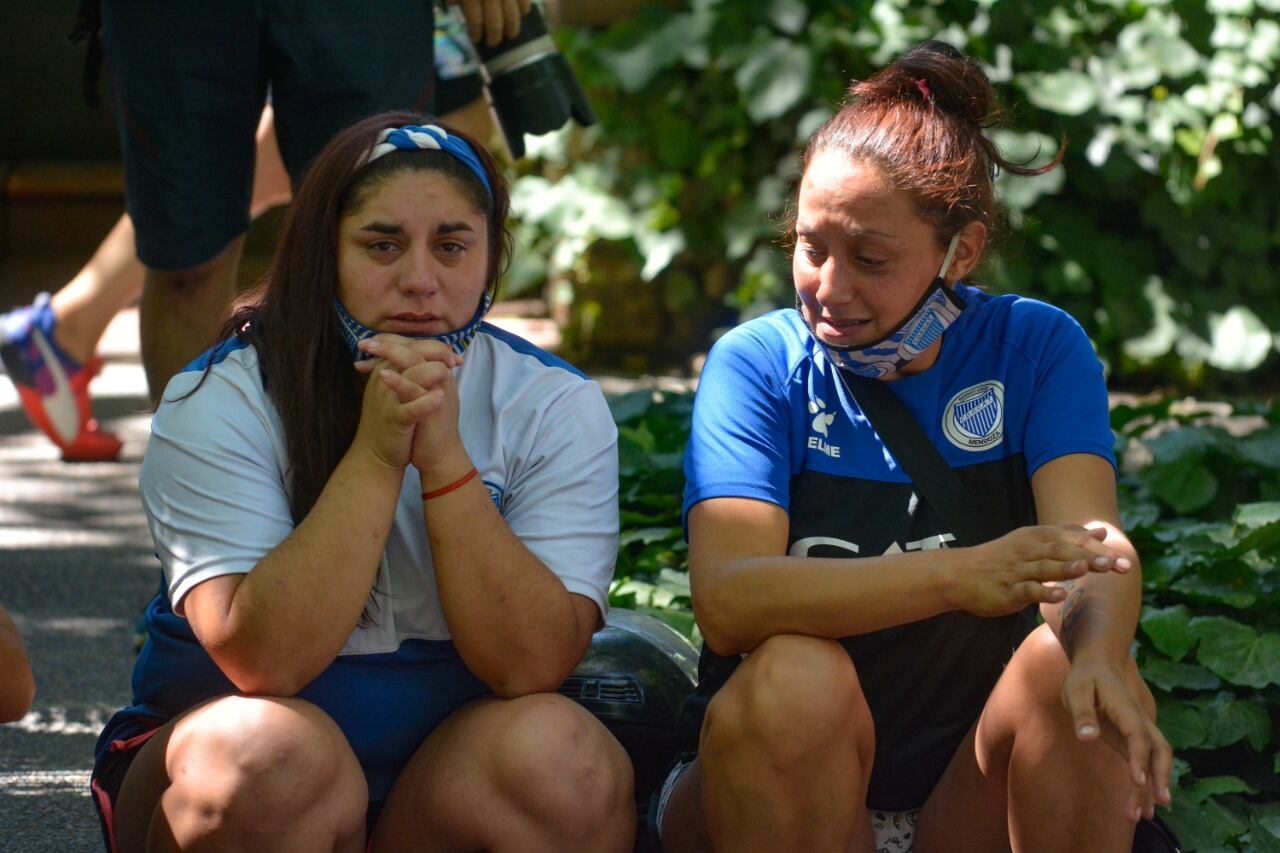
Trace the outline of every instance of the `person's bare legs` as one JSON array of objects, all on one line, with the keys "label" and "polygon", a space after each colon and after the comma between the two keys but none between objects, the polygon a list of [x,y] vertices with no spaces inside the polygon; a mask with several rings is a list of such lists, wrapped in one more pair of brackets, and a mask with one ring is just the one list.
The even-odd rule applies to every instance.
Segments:
[{"label": "person's bare legs", "polygon": [[373,851],[380,853],[414,850],[423,853],[459,853],[482,850],[492,853],[629,853],[632,849],[636,819],[633,798],[633,771],[624,751],[599,721],[574,702],[556,694],[535,694],[509,700],[482,698],[451,714],[427,739],[398,777],[374,830]]},{"label": "person's bare legs", "polygon": [[115,803],[114,824],[121,853],[168,853],[172,851],[278,851],[282,853],[358,853],[364,849],[367,788],[359,763],[338,726],[314,705],[295,698],[228,696],[200,705],[167,724],[141,748],[128,772]]},{"label": "person's bare legs", "polygon": [[274,128],[274,114],[271,105],[267,104],[263,110],[255,136],[256,144],[254,178],[250,206],[250,219],[255,220],[261,215],[272,208],[289,203],[292,197],[291,183],[280,152]]},{"label": "person's bare legs", "polygon": [[51,307],[57,322],[54,334],[55,343],[82,365],[93,357],[102,334],[116,313],[137,301],[142,291],[145,269],[135,255],[135,233],[131,219],[126,213],[117,222],[99,246],[90,260],[73,279],[51,296]]},{"label": "person's bare legs", "polygon": [[[1014,850],[1053,853],[1086,850],[1098,853],[1125,853],[1131,846],[1135,825],[1125,812],[1131,785],[1127,760],[1102,740],[1080,741],[1059,695],[1070,664],[1050,627],[1043,624],[1020,646],[995,687],[982,714],[921,811],[916,838],[917,853]],[[1141,681],[1135,664],[1129,661],[1127,679]],[[1154,717],[1153,701],[1148,710]]]},{"label": "person's bare legs", "polygon": [[701,736],[699,759],[672,790],[661,832],[666,853],[704,853],[708,851],[825,853],[869,853],[875,849],[873,829],[864,803],[874,758],[874,725],[851,659],[835,641],[796,635],[773,636],[751,652],[709,704]]},{"label": "person's bare legs", "polygon": [[[51,296],[51,307],[57,322],[54,338],[60,348],[78,362],[85,363],[95,354],[101,336],[116,313],[138,301],[143,289],[146,270],[136,256],[134,226],[126,212],[116,223],[90,259],[69,282]],[[257,145],[250,217],[254,219],[273,207],[288,203],[291,198],[290,183],[275,138],[273,112],[269,105],[264,108],[256,136]]]},{"label": "person's bare legs", "polygon": [[236,292],[237,274],[244,243],[244,234],[236,237],[214,257],[197,266],[182,270],[147,270],[140,306],[140,333],[141,353],[152,408],[157,407],[169,379],[214,342],[226,309]]}]

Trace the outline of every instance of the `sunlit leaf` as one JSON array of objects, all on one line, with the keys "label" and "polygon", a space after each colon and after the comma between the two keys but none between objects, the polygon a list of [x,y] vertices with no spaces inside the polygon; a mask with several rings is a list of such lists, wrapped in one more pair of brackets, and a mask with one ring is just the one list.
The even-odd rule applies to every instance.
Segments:
[{"label": "sunlit leaf", "polygon": [[1231,307],[1224,315],[1212,314],[1208,320],[1212,350],[1208,360],[1211,365],[1220,369],[1241,372],[1252,370],[1258,366],[1266,359],[1272,348],[1272,334],[1263,322],[1247,307],[1239,305]]},{"label": "sunlit leaf", "polygon": [[778,118],[800,102],[808,87],[811,70],[811,59],[807,48],[791,40],[778,38],[771,40],[738,69],[734,79],[740,91],[748,116],[757,124]]},{"label": "sunlit leaf", "polygon": [[1076,71],[1064,70],[1059,72],[1029,73],[1020,76],[1019,80],[1030,101],[1040,108],[1064,115],[1074,116],[1083,114],[1094,107],[1097,102],[1098,94],[1096,85],[1089,75]]}]

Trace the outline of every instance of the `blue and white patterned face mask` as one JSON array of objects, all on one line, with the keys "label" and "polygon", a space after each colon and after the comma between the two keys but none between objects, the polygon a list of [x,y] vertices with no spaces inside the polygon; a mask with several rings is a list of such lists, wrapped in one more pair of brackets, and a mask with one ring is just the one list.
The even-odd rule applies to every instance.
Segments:
[{"label": "blue and white patterned face mask", "polygon": [[[458,330],[440,335],[407,335],[415,339],[427,339],[440,341],[451,347],[458,354],[463,354],[475,336],[492,301],[491,296],[487,291],[483,296],[475,313],[469,322]],[[343,339],[347,345],[353,360],[357,361],[373,357],[372,354],[361,351],[358,347],[359,342],[372,337],[379,333],[375,330],[359,322],[346,309],[336,297],[333,304],[340,322]]]},{"label": "blue and white patterned face mask", "polygon": [[897,376],[903,367],[929,349],[965,308],[966,304],[944,278],[958,244],[958,234],[953,237],[936,278],[904,321],[891,333],[877,342],[861,346],[841,346],[824,342],[810,329],[811,333],[837,367],[848,370],[857,375],[877,379],[888,379]]}]

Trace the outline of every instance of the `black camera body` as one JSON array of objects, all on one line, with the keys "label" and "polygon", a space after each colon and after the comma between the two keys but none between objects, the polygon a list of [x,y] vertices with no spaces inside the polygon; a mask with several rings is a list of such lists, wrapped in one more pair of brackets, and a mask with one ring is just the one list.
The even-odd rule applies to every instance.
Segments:
[{"label": "black camera body", "polygon": [[572,117],[581,126],[594,125],[596,118],[572,70],[551,39],[544,17],[535,1],[524,17],[518,35],[494,46],[475,45],[482,67],[489,99],[512,157],[519,158],[525,154],[524,134],[540,135],[560,128]]}]

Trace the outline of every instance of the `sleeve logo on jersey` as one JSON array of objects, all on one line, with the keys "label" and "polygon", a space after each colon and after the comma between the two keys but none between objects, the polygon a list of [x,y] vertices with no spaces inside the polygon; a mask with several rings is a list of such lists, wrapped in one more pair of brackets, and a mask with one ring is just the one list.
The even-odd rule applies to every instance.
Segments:
[{"label": "sleeve logo on jersey", "polygon": [[483,482],[494,505],[501,512],[503,509],[503,503],[505,496],[505,492],[501,485],[485,480]]},{"label": "sleeve logo on jersey", "polygon": [[958,448],[975,452],[989,449],[999,444],[1004,436],[1004,386],[1000,381],[991,380],[971,386],[954,395],[945,407],[942,417],[943,431],[949,441]]},{"label": "sleeve logo on jersey", "polygon": [[831,445],[825,440],[828,436],[828,429],[835,419],[836,415],[825,411],[826,403],[820,398],[816,397],[808,402],[808,410],[814,417],[810,428],[819,435],[809,435],[807,446],[810,449],[815,449],[833,458],[840,458],[840,447]]}]

